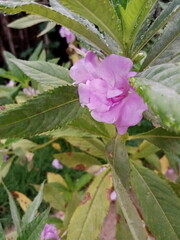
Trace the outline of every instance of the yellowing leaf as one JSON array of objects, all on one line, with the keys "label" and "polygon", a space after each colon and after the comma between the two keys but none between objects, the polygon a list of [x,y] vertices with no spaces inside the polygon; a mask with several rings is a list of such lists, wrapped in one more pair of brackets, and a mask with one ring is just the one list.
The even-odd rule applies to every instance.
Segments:
[{"label": "yellowing leaf", "polygon": [[16,200],[17,200],[24,212],[26,212],[27,208],[27,207],[32,201],[24,194],[20,192],[16,191],[15,191],[13,192],[12,193],[12,194]]},{"label": "yellowing leaf", "polygon": [[57,143],[52,143],[52,147],[57,150],[60,151],[61,150],[61,146]]},{"label": "yellowing leaf", "polygon": [[61,175],[54,173],[48,172],[47,175],[47,179],[48,183],[51,183],[56,182],[61,184],[65,186],[66,188],[67,186],[67,185],[65,181],[62,177]]},{"label": "yellowing leaf", "polygon": [[165,174],[167,171],[169,167],[169,163],[167,158],[165,155],[160,159],[161,169],[162,174]]}]

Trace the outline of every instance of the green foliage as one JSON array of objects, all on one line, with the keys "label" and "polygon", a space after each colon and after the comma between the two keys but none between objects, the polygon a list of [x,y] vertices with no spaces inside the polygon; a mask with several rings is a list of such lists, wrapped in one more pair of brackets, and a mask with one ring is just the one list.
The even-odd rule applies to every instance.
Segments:
[{"label": "green foliage", "polygon": [[19,12],[24,11],[29,14],[33,14],[41,16],[46,18],[51,21],[53,21],[66,27],[70,29],[76,33],[82,35],[89,41],[94,45],[103,50],[107,54],[111,53],[111,52],[104,42],[102,41],[98,35],[87,28],[87,27],[80,23],[72,19],[67,17],[56,11],[50,8],[40,4],[34,3],[27,3],[23,2],[19,3],[14,3],[10,1],[6,2],[2,1],[0,1],[0,10],[5,12],[7,13],[14,14]]},{"label": "green foliage", "polygon": [[[106,0],[101,3],[99,1],[99,6],[97,5],[97,1],[95,0],[87,1],[89,0],[74,0],[73,2],[70,0],[61,0],[62,4],[68,8],[72,11],[82,16],[97,25],[100,29],[104,31],[115,40],[122,48],[122,43],[121,38],[122,40],[122,34],[121,23],[117,17],[116,13],[111,5],[109,0]],[[106,17],[109,16],[111,17]]]},{"label": "green foliage", "polygon": [[54,88],[60,86],[71,85],[72,81],[72,80],[69,75],[69,71],[66,69],[56,64],[51,63],[43,61],[32,61],[32,57],[30,61],[17,60],[12,62],[19,68],[29,77],[36,82],[46,86],[49,88]]},{"label": "green foliage", "polygon": [[117,137],[111,141],[108,145],[107,150],[107,156],[116,173],[120,179],[121,182],[126,190],[129,191],[129,180],[130,168],[130,164],[128,159],[128,155],[125,146],[126,145],[122,143],[120,138],[118,137]]},{"label": "green foliage", "polygon": [[72,240],[70,239],[79,240],[93,240],[97,239],[98,235],[99,235],[102,224],[108,210],[110,202],[108,198],[107,197],[107,190],[110,191],[112,184],[111,178],[109,175],[109,169],[108,169],[106,170],[105,170],[96,177],[93,182],[87,190],[83,201],[82,199],[81,205],[78,206],[75,211],[71,219],[70,223],[68,227],[68,231],[67,240]]},{"label": "green foliage", "polygon": [[172,190],[166,182],[159,178],[156,174],[149,170],[141,166],[137,165],[133,165],[132,170],[132,184],[135,190],[136,195],[139,203],[142,210],[143,216],[149,227],[151,232],[155,235],[157,240],[165,240],[163,239],[172,240],[178,240],[180,236],[179,226],[180,212],[180,201]]},{"label": "green foliage", "polygon": [[132,0],[128,2],[126,7],[125,9],[120,5],[119,4],[119,9],[122,21],[123,29],[123,39],[126,49],[127,53],[131,47],[139,29],[147,16],[149,12],[152,8],[156,2],[157,0],[148,1],[146,0]]},{"label": "green foliage", "polygon": [[26,226],[28,223],[32,222],[36,215],[37,215],[37,211],[42,201],[43,190],[44,184],[42,184],[37,196],[35,198],[28,206],[27,210],[24,215],[22,219],[22,226]]},{"label": "green foliage", "polygon": [[0,113],[0,138],[28,136],[38,133],[49,130],[58,126],[66,124],[66,123],[79,115],[81,111],[81,109],[78,102],[76,90],[74,87],[65,86],[63,87],[57,88],[48,92],[43,93],[23,104],[10,109],[5,110]]},{"label": "green foliage", "polygon": [[[156,43],[153,45],[151,50],[147,56],[141,67],[141,71],[142,70],[146,68],[155,61],[155,59],[165,51],[169,46],[171,44],[176,40],[179,35],[179,27],[178,27],[180,24],[180,11],[178,11],[175,15],[167,25],[163,33]],[[179,8],[178,10],[180,10],[180,6]]]},{"label": "green foliage", "polygon": [[41,232],[42,231],[44,226],[46,223],[49,213],[50,209],[48,209],[46,210],[32,221],[27,225],[24,227],[19,236],[17,239],[18,240],[38,240]]},{"label": "green foliage", "polygon": [[29,27],[34,26],[34,25],[39,23],[48,21],[47,18],[44,18],[40,16],[36,15],[29,15],[18,19],[14,21],[9,24],[8,23],[8,27],[16,29],[23,29]]},{"label": "green foliage", "polygon": [[13,221],[14,224],[17,232],[19,234],[21,231],[21,221],[20,217],[19,212],[16,205],[14,200],[11,194],[5,185],[3,183],[4,189],[5,187],[6,192],[8,195],[9,202],[11,213],[11,214]]},{"label": "green foliage", "polygon": [[1,184],[2,179],[6,177],[7,173],[8,173],[11,166],[13,162],[14,158],[15,157],[12,157],[9,159],[4,163],[0,166],[0,182]]},{"label": "green foliage", "polygon": [[133,80],[133,83],[139,94],[143,97],[145,101],[156,116],[157,119],[160,118],[160,124],[164,127],[172,131],[179,132],[180,130],[180,112],[176,110],[180,103],[180,98],[179,94],[180,90],[178,83],[179,83],[178,74],[180,73],[179,68],[179,63],[174,64],[170,63],[166,63],[168,64],[163,64],[151,67],[145,71],[140,74],[140,79]]},{"label": "green foliage", "polygon": [[3,232],[3,229],[1,223],[0,224],[0,239],[2,240],[6,240],[5,236]]}]

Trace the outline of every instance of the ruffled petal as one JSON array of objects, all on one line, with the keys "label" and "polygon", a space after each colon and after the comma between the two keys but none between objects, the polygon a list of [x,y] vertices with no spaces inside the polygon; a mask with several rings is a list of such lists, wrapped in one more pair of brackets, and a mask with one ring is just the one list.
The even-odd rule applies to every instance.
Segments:
[{"label": "ruffled petal", "polygon": [[127,87],[128,83],[128,75],[133,65],[133,62],[128,58],[112,54],[107,57],[100,63],[98,68],[97,71],[98,76],[103,78],[103,79],[109,83],[110,87],[125,88]]},{"label": "ruffled petal", "polygon": [[71,78],[75,81],[75,84],[79,84],[80,83],[88,81],[86,80],[91,80],[95,78],[97,78],[96,69],[99,63],[98,60],[97,56],[92,52],[88,52],[86,55],[86,57],[77,61],[71,68],[70,70],[70,74]]}]

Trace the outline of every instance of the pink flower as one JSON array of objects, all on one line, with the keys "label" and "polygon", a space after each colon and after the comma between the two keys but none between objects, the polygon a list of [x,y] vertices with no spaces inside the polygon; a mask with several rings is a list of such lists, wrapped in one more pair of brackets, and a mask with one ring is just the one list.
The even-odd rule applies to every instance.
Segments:
[{"label": "pink flower", "polygon": [[42,232],[41,233],[41,240],[47,240],[49,239],[60,240],[59,236],[58,235],[58,231],[54,225],[50,224],[46,224]]},{"label": "pink flower", "polygon": [[113,191],[112,193],[111,191],[110,197],[111,201],[116,201],[117,196],[115,191]]},{"label": "pink flower", "polygon": [[58,159],[54,159],[52,162],[52,166],[56,168],[57,169],[63,169],[63,165],[60,163]]},{"label": "pink flower", "polygon": [[67,43],[71,43],[71,42],[75,41],[75,36],[69,29],[62,26],[60,29],[59,33],[61,37],[65,37],[67,42]]},{"label": "pink flower", "polygon": [[128,58],[112,54],[100,62],[95,54],[89,51],[84,58],[77,61],[74,65],[70,70],[70,76],[75,80],[75,84],[79,84],[78,89],[79,96],[80,98],[80,102],[83,107],[86,106],[90,109],[92,117],[96,120],[102,122],[115,124],[117,128],[119,134],[125,134],[129,126],[133,126],[140,122],[142,118],[142,113],[147,110],[147,106],[144,102],[142,98],[137,94],[133,88],[129,83],[128,78],[136,75],[136,72],[130,72],[133,65],[132,61]]}]

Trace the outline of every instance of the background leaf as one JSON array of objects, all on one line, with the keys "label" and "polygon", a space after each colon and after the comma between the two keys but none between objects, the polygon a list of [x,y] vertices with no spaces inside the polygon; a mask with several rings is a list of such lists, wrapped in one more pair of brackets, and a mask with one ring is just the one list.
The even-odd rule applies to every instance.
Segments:
[{"label": "background leaf", "polygon": [[146,222],[149,226],[150,230],[157,240],[165,240],[163,239],[172,240],[178,240],[180,236],[179,220],[180,218],[180,201],[178,198],[166,182],[159,178],[156,174],[149,170],[141,166],[133,164],[132,169],[132,184],[135,190],[136,195]]},{"label": "background leaf", "polygon": [[64,86],[44,93],[28,101],[24,104],[17,106],[12,109],[4,110],[0,113],[0,138],[17,137],[28,136],[55,128],[59,125],[63,125],[70,121],[81,113],[81,109],[79,104],[77,95],[76,88],[68,86]]},{"label": "background leaf", "polygon": [[109,207],[110,201],[107,196],[107,191],[111,189],[112,185],[112,181],[110,176],[109,175],[109,169],[105,170],[96,177],[86,192],[84,199],[81,203],[76,209],[71,219],[70,223],[68,227],[68,231],[67,240],[72,240],[70,239],[79,240],[95,240],[99,234],[100,230]]},{"label": "background leaf", "polygon": [[44,211],[44,212],[34,219],[34,220],[24,227],[24,228],[21,232],[17,239],[18,240],[38,240],[40,236],[41,231],[42,231],[44,226],[46,223],[49,213],[50,209],[49,208]]},{"label": "background leaf", "polygon": [[6,240],[3,230],[1,223],[0,224],[0,239],[2,240]]}]

